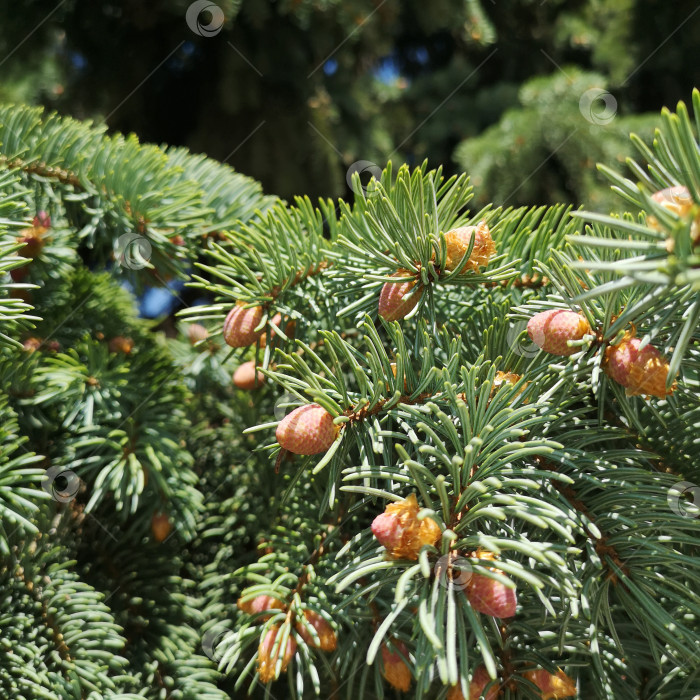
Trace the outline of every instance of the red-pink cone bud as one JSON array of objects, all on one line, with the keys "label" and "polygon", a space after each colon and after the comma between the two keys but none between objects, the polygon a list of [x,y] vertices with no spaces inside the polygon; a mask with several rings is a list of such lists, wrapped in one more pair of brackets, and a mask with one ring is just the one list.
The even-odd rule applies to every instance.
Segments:
[{"label": "red-pink cone bud", "polygon": [[515,615],[517,604],[517,597],[516,590],[508,587],[503,583],[482,574],[473,573],[465,587],[465,592],[471,606],[475,611],[497,618],[509,618]]},{"label": "red-pink cone bud", "polygon": [[262,320],[263,312],[262,307],[258,306],[250,308],[245,308],[241,305],[236,305],[229,313],[224,322],[223,333],[225,342],[232,347],[246,347],[256,342],[262,332],[255,330]]},{"label": "red-pink cone bud", "polygon": [[[480,665],[474,672],[469,687],[469,700],[496,700],[499,693],[499,688],[498,683],[493,683],[484,665]],[[462,692],[461,685],[457,684],[450,689],[445,700],[465,700],[464,696]],[[484,690],[489,683],[493,684],[484,695]]]},{"label": "red-pink cone bud", "polygon": [[403,268],[390,276],[402,278],[413,277],[399,282],[386,282],[381,289],[378,308],[379,315],[386,321],[391,321],[403,319],[413,310],[420,300],[422,287],[415,288],[417,281],[414,274]]},{"label": "red-pink cone bud", "polygon": [[10,275],[13,282],[20,283],[26,278],[29,273],[29,264],[24,264],[23,266],[10,270]]},{"label": "red-pink cone bud", "polygon": [[[244,601],[241,597],[237,602],[237,607],[242,611],[252,615],[275,609],[284,610],[285,608],[284,604],[274,597],[266,595],[259,595],[251,599]],[[267,619],[268,616],[262,619]]]},{"label": "red-pink cone bud", "polygon": [[206,339],[209,334],[207,329],[203,325],[196,323],[192,323],[187,329],[187,334],[190,344],[194,345],[198,342]]},{"label": "red-pink cone bud", "polygon": [[233,382],[236,387],[243,390],[252,390],[260,387],[265,380],[264,374],[256,369],[255,361],[249,361],[240,365],[235,371],[233,375]]},{"label": "red-pink cone bud", "polygon": [[40,227],[46,229],[51,228],[51,219],[46,211],[40,210],[33,219],[32,224],[35,227]]},{"label": "red-pink cone bud", "polygon": [[[272,319],[272,323],[279,328],[282,321],[282,316],[280,313],[276,313]],[[260,347],[265,347],[267,344],[268,333],[264,332],[260,338]],[[274,338],[276,334],[273,328],[270,328],[270,339]]]},{"label": "red-pink cone bud", "polygon": [[587,320],[580,314],[569,310],[559,309],[552,309],[534,315],[527,324],[527,331],[530,338],[535,344],[547,353],[562,356],[569,356],[580,350],[580,347],[567,345],[567,341],[577,341],[592,330]]},{"label": "red-pink cone bud", "polygon": [[280,422],[276,430],[276,438],[281,447],[295,454],[304,455],[312,455],[327,451],[335,440],[338,430],[333,421],[333,417],[323,408],[317,404],[309,404],[295,409]]},{"label": "red-pink cone bud", "polygon": [[479,700],[483,697],[487,700],[494,700],[498,697],[499,691],[498,683],[493,683],[484,696],[484,690],[488,684],[492,681],[485,667],[481,664],[474,672],[469,687],[469,700]]}]

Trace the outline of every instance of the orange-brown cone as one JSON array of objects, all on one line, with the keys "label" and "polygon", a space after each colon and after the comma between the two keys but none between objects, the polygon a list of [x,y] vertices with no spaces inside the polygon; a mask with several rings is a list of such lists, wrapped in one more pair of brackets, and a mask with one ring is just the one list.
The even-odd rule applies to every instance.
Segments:
[{"label": "orange-brown cone", "polygon": [[675,382],[667,391],[666,384],[669,368],[669,363],[657,349],[649,344],[640,350],[641,341],[637,338],[624,339],[617,346],[611,346],[606,349],[605,372],[615,381],[625,387],[627,395],[652,395],[662,399],[672,394],[676,387]]},{"label": "orange-brown cone", "polygon": [[[268,683],[277,678],[276,671],[276,665],[282,651],[281,645],[275,648],[275,641],[280,627],[276,625],[269,629],[264,638],[259,644],[258,653],[258,671],[260,679],[263,683]],[[287,640],[283,655],[280,673],[284,672],[296,652],[297,645],[291,633]]]},{"label": "orange-brown cone", "polygon": [[317,647],[324,651],[334,651],[337,646],[337,637],[332,627],[322,616],[315,612],[308,609],[304,611],[304,617],[306,621],[317,633],[319,640],[318,645],[309,630],[301,621],[297,621],[296,626],[296,630],[304,641],[310,646]]},{"label": "orange-brown cone", "polygon": [[32,227],[21,230],[20,235],[17,239],[17,243],[23,244],[23,247],[19,249],[18,254],[23,257],[34,258],[38,256],[45,245],[46,241],[43,235],[47,232],[48,228],[43,226],[32,226]]},{"label": "orange-brown cone", "polygon": [[172,530],[172,526],[167,515],[162,513],[157,513],[153,515],[151,522],[151,529],[154,539],[158,542],[162,542],[168,537]]},{"label": "orange-brown cone", "polygon": [[34,337],[28,337],[23,343],[23,349],[25,352],[32,353],[40,349],[43,343],[42,339]]},{"label": "orange-brown cone", "polygon": [[421,520],[417,517],[420,510],[415,494],[411,494],[408,498],[400,502],[389,504],[383,513],[375,518],[371,527],[373,534],[386,549],[391,557],[416,560],[421,548],[425,545],[434,545],[441,536],[441,529],[433,519],[427,517]]},{"label": "orange-brown cone", "polygon": [[402,642],[393,639],[392,645],[398,652],[391,652],[385,643],[382,647],[383,675],[390,685],[396,689],[405,692],[409,690],[411,683],[412,675],[410,670],[402,657],[409,658],[408,650]]},{"label": "orange-brown cone", "polygon": [[541,692],[541,700],[560,700],[564,698],[572,697],[576,695],[576,683],[562,671],[558,670],[557,674],[552,674],[542,669],[525,672],[524,677],[538,687]]},{"label": "orange-brown cone", "polygon": [[488,227],[485,222],[481,222],[476,226],[467,226],[454,229],[445,234],[446,252],[446,258],[445,269],[452,271],[458,267],[467,251],[473,237],[474,241],[472,251],[463,271],[469,270],[476,271],[482,266],[486,266],[491,258],[497,252]]},{"label": "orange-brown cone", "polygon": [[120,336],[116,336],[109,341],[108,348],[110,353],[115,353],[130,354],[134,344],[131,338]]}]

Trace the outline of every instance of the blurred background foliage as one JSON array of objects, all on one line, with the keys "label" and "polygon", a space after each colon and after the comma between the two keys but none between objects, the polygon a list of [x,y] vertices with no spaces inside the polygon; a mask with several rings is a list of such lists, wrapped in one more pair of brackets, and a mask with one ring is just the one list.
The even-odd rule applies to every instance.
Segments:
[{"label": "blurred background foliage", "polygon": [[[191,29],[185,19],[190,0],[100,0],[24,0],[20,9],[7,3],[0,11],[0,101],[36,102],[77,117],[104,120],[112,129],[137,133],[143,140],[187,146],[225,162],[261,181],[266,191],[281,195],[340,196],[348,193],[347,169],[361,159],[383,166],[388,159],[417,164],[427,157],[433,165],[444,164],[447,172],[466,171],[472,175],[479,201],[500,204],[571,202],[607,210],[608,187],[595,171],[596,161],[624,160],[629,151],[627,132],[633,130],[649,140],[655,112],[686,97],[700,81],[700,7],[696,0],[327,0],[219,0],[199,13],[200,26],[214,31]],[[596,122],[596,111],[606,116],[606,104],[598,100],[591,120],[582,115],[581,98],[591,88],[613,95],[612,118]],[[223,27],[216,17],[217,7],[223,12]]]}]

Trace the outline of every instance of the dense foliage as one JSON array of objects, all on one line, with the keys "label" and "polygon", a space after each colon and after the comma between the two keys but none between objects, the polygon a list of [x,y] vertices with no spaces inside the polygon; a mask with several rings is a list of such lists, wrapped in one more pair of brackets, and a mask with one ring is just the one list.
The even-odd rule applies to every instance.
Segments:
[{"label": "dense foliage", "polygon": [[[514,698],[572,697],[589,698],[675,698],[690,700],[698,690],[700,644],[700,509],[692,501],[700,482],[700,296],[700,207],[699,92],[693,93],[693,118],[683,105],[662,115],[652,144],[636,138],[639,162],[629,162],[633,180],[604,168],[617,194],[617,214],[586,213],[567,206],[509,208],[478,206],[468,176],[447,177],[427,165],[389,167],[365,186],[356,175],[354,202],[299,198],[291,205],[263,195],[259,184],[214,161],[174,148],[157,148],[97,127],[25,107],[0,109],[0,343],[0,591],[0,690],[3,698],[68,698],[391,697],[400,688],[419,698],[493,697]],[[178,336],[167,339],[137,315],[130,291],[181,277],[207,301],[183,312]],[[252,359],[252,377],[230,380],[233,371]],[[553,313],[565,321],[558,331],[543,324]]]}]

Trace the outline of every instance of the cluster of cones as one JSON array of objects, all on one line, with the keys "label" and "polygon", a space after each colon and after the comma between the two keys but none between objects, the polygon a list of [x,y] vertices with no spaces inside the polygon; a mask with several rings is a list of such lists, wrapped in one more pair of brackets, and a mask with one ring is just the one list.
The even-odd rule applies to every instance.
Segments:
[{"label": "cluster of cones", "polygon": [[[258,671],[260,679],[263,683],[270,683],[286,670],[297,650],[297,642],[290,630],[284,645],[280,636],[281,625],[272,625],[259,644],[258,653]],[[318,612],[306,608],[301,616],[297,615],[294,627],[300,638],[309,646],[328,652],[336,651],[337,645],[337,636],[329,622]],[[270,615],[264,615],[266,611],[279,610],[288,610],[283,602],[269,595],[259,595],[252,598],[241,597],[238,601],[238,606],[241,611],[258,616],[260,622],[269,619]]]},{"label": "cluster of cones", "polygon": [[[452,230],[445,234],[446,253],[445,270],[452,272],[461,267],[462,271],[470,270],[477,272],[481,266],[486,266],[496,250],[487,224],[482,221],[478,225],[462,227]],[[419,302],[424,289],[414,273],[402,268],[390,276],[397,279],[397,282],[386,282],[381,289],[378,306],[378,315],[386,321],[400,320],[409,315]],[[473,240],[473,246],[468,258],[464,259]]]},{"label": "cluster of cones", "polygon": [[[654,347],[648,344],[644,346],[633,330],[626,334],[618,344],[608,346],[605,351],[604,370],[609,377],[625,388],[627,395],[651,395],[662,399],[674,392],[676,386],[675,381],[667,390],[667,383],[669,364],[665,357]],[[530,338],[537,346],[547,353],[560,356],[569,356],[580,350],[585,340],[585,336],[593,336],[589,322],[582,314],[566,309],[551,309],[534,315],[527,324],[527,331]]]},{"label": "cluster of cones", "polygon": [[[268,335],[264,328],[259,328],[263,315],[263,306],[256,306],[248,308],[239,302],[229,313],[224,322],[223,333],[225,342],[230,346],[236,348],[248,347],[257,342],[261,348],[266,347]],[[249,391],[259,388],[265,381],[265,377],[257,368],[256,361],[252,360],[243,363],[236,369],[233,375],[233,382],[236,387],[242,390]],[[270,332],[270,339],[275,338],[274,326],[279,327],[282,322],[282,315],[278,313],[273,317]],[[289,337],[294,337],[295,321],[291,320],[286,323],[285,334]]]},{"label": "cluster of cones", "polygon": [[[391,558],[417,560],[421,549],[426,545],[436,546],[441,538],[441,528],[431,517],[419,518],[420,507],[415,494],[410,494],[406,499],[388,505],[383,513],[377,516],[372,523],[371,527],[373,534]],[[514,587],[503,582],[508,579],[497,568],[490,569],[498,578],[472,572],[462,586],[464,593],[472,608],[476,611],[497,618],[509,618],[515,615],[517,604],[517,594]],[[479,551],[474,554],[479,559],[495,559],[492,553]]]},{"label": "cluster of cones", "polygon": [[[575,682],[560,669],[555,675],[543,669],[535,669],[522,674],[524,678],[536,686],[540,691],[540,700],[558,700],[576,696],[577,691]],[[470,683],[468,700],[479,700],[483,697],[487,700],[497,700],[500,692],[500,685],[492,681],[485,667],[481,665],[475,669]],[[465,700],[460,686],[456,685],[451,688],[447,695],[446,700]]]},{"label": "cluster of cones", "polygon": [[[628,331],[618,344],[608,346],[605,351],[604,370],[609,377],[625,388],[627,395],[649,395],[663,399],[672,394],[676,387],[675,381],[667,388],[669,362],[656,348],[649,344],[643,345],[633,329]],[[545,352],[561,356],[571,355],[581,349],[585,336],[592,332],[587,319],[579,313],[563,309],[553,309],[534,315],[528,323],[527,332],[532,341]],[[690,228],[690,234],[693,244],[700,245],[700,215],[689,190],[682,186],[674,186],[655,192],[651,197],[654,202],[682,220],[694,215]],[[647,216],[647,222],[652,229],[661,230],[661,225],[655,216]],[[673,239],[669,239],[666,246],[670,253],[673,249]]]},{"label": "cluster of cones", "polygon": [[[407,498],[388,505],[383,513],[375,518],[371,527],[373,534],[386,551],[388,557],[417,560],[423,545],[437,546],[442,532],[437,523],[430,517],[419,518],[420,507],[414,493]],[[497,568],[488,568],[495,576],[461,571],[458,577],[452,576],[452,580],[461,586],[469,605],[477,612],[499,619],[511,618],[516,614],[517,594],[515,587],[504,582],[507,578]],[[383,676],[395,688],[406,693],[411,683],[411,671],[406,662],[409,658],[409,653],[404,643],[395,639],[382,647]],[[552,674],[542,669],[535,669],[522,675],[540,689],[542,700],[555,700],[576,695],[575,682],[562,671]],[[469,700],[479,700],[490,683],[485,700],[496,700],[499,693],[499,685],[493,682],[483,665],[475,670],[469,688]],[[448,693],[447,700],[465,700],[460,686],[453,686]],[[473,555],[476,560],[495,560],[493,553],[478,549]]]}]

